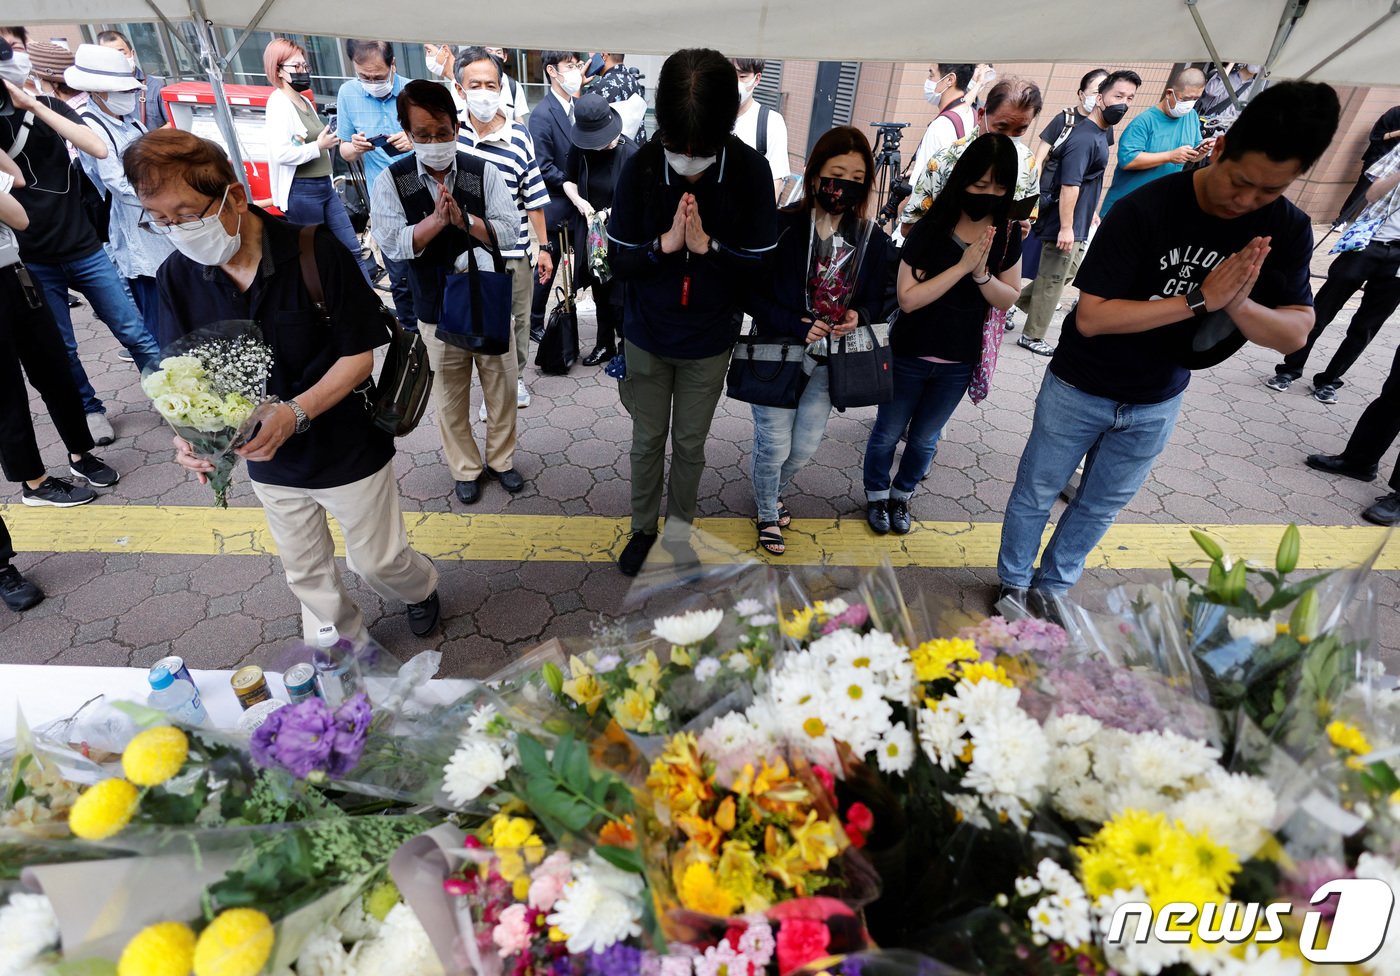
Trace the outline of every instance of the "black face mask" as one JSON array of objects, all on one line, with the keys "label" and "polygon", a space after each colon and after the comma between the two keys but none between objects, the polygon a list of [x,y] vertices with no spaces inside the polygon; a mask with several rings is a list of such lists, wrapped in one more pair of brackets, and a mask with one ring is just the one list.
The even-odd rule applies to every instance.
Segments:
[{"label": "black face mask", "polygon": [[962,210],[972,221],[979,221],[991,216],[996,209],[1005,201],[1005,194],[994,194],[976,193],[965,189],[962,194]]},{"label": "black face mask", "polygon": [[309,72],[301,71],[303,72],[289,72],[289,81],[294,90],[299,91],[306,91],[311,89],[312,85],[312,78]]},{"label": "black face mask", "polygon": [[1102,112],[1105,122],[1111,127],[1115,126],[1122,121],[1128,111],[1129,107],[1126,103],[1122,103],[1115,105],[1102,107]]},{"label": "black face mask", "polygon": [[867,188],[863,182],[831,177],[820,177],[815,195],[815,199],[826,212],[833,215],[839,215],[859,208],[867,194]]}]

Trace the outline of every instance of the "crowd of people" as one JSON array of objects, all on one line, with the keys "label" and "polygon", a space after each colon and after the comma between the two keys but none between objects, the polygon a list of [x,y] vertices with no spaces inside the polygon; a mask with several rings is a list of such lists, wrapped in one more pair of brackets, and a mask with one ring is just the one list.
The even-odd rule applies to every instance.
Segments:
[{"label": "crowd of people", "polygon": [[[313,64],[297,43],[276,37],[264,49],[272,201],[253,201],[220,146],[153,118],[149,88],[124,41],[80,46],[60,73],[35,58],[23,27],[0,28],[0,70],[15,113],[0,116],[0,286],[19,313],[2,331],[8,402],[0,451],[27,504],[82,505],[119,478],[92,450],[115,436],[83,370],[68,313],[67,289],[80,290],[142,370],[174,339],[222,319],[256,319],[275,355],[267,390],[281,401],[238,454],[246,460],[310,640],[325,622],[356,641],[367,634],[336,569],[326,512],[343,526],[349,563],[379,594],[403,604],[415,635],[427,635],[440,620],[436,568],[407,543],[393,471],[394,438],[370,421],[374,350],[389,339],[373,284],[382,265],[398,323],[421,336],[436,375],[432,396],[453,498],[470,506],[490,479],[512,494],[526,487],[514,461],[531,342],[539,342],[556,276],[570,259],[575,286],[591,286],[598,332],[587,366],[607,366],[631,421],[631,535],[617,556],[620,572],[636,576],[659,541],[681,571],[699,562],[691,537],[709,430],[746,320],[756,337],[784,337],[804,349],[802,376],[788,401],[753,404],[752,472],[758,548],[782,556],[789,484],[819,448],[832,409],[833,355],[857,329],[890,347],[892,381],[870,428],[863,469],[867,524],[876,535],[912,531],[911,498],[931,471],[943,429],[961,401],[994,397],[994,364],[1015,308],[1027,315],[1018,346],[1050,359],[1004,518],[998,573],[1003,595],[1044,603],[1077,583],[1088,555],[1149,474],[1172,432],[1191,373],[1253,342],[1287,356],[1269,386],[1280,391],[1299,375],[1313,341],[1362,280],[1368,295],[1343,348],[1314,386],[1321,401],[1396,304],[1382,279],[1400,258],[1400,148],[1370,166],[1361,245],[1337,262],[1313,309],[1310,220],[1283,195],[1332,142],[1341,110],[1330,86],[1230,75],[1230,128],[1206,137],[1199,108],[1219,80],[1187,67],[1117,136],[1117,173],[1103,196],[1113,135],[1144,87],[1135,71],[1099,69],[1084,76],[1077,102],[1050,118],[1035,154],[1022,143],[1045,110],[1037,85],[979,64],[932,65],[924,94],[939,111],[921,141],[911,195],[891,236],[873,222],[876,163],[864,132],[840,125],[815,140],[794,187],[784,120],[755,99],[764,63],[694,48],[668,57],[656,81],[652,133],[640,80],[619,53],[543,52],[546,95],[532,108],[498,47],[425,44],[430,79],[405,80],[387,41],[347,42],[356,77],[340,87],[333,126],[308,97]],[[450,282],[480,264],[510,273],[507,351],[490,354],[443,333],[458,298]],[[1400,375],[1393,375],[1344,454],[1310,457],[1313,467],[1368,479],[1395,433]],[[68,452],[73,481],[47,476],[35,440],[20,368],[42,396]],[[333,153],[363,171],[370,193],[366,249],[332,183]],[[9,564],[8,537],[0,530],[0,593],[18,610],[42,595]],[[852,259],[840,302],[813,302],[812,272]],[[300,225],[317,225],[310,244],[326,301],[320,308],[306,286]],[[1078,470],[1082,480],[1036,565],[1051,506]],[[1052,347],[1047,330],[1071,280],[1080,292]],[[81,178],[110,198],[103,244]],[[176,461],[203,479],[213,467],[177,437]],[[585,243],[605,234],[605,262]]]}]

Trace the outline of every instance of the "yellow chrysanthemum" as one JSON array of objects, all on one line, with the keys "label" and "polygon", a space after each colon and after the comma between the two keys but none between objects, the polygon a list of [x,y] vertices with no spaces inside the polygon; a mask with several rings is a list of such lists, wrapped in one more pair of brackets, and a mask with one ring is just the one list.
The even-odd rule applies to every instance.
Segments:
[{"label": "yellow chrysanthemum", "polygon": [[787,619],[780,621],[780,627],[785,636],[796,639],[803,639],[809,635],[816,610],[812,607],[804,607],[793,611]]},{"label": "yellow chrysanthemum", "polygon": [[196,936],[189,926],[180,922],[167,921],[148,926],[131,939],[123,951],[117,965],[117,976],[189,976],[193,964]]},{"label": "yellow chrysanthemum", "polygon": [[719,883],[719,879],[708,863],[696,861],[689,864],[685,869],[681,879],[679,894],[682,905],[688,909],[716,916],[727,916],[738,906],[739,901]]},{"label": "yellow chrysanthemum", "polygon": [[135,814],[139,801],[139,793],[132,784],[122,779],[109,779],[98,783],[83,793],[69,814],[69,827],[75,835],[82,839],[97,841],[109,838],[124,829]]},{"label": "yellow chrysanthemum", "polygon": [[961,680],[966,680],[974,684],[987,680],[1009,687],[1014,687],[1014,683],[1003,667],[987,662],[965,662],[958,662],[958,675]]},{"label": "yellow chrysanthemum", "polygon": [[924,642],[909,653],[914,666],[916,681],[929,682],[953,678],[953,666],[960,661],[978,661],[980,656],[974,643],[969,640],[956,638],[952,639],[936,639]]},{"label": "yellow chrysanthemum", "polygon": [[1326,728],[1326,732],[1333,745],[1357,755],[1365,756],[1371,752],[1372,748],[1363,732],[1357,727],[1338,720],[1330,723]]},{"label": "yellow chrysanthemum", "polygon": [[176,775],[180,770],[188,756],[189,743],[186,734],[181,730],[172,726],[160,726],[143,731],[132,739],[122,756],[122,766],[127,779],[138,786],[151,787],[161,785]]},{"label": "yellow chrysanthemum", "polygon": [[265,966],[274,946],[275,934],[271,921],[263,912],[248,908],[234,908],[222,912],[200,934],[195,946],[193,959],[195,976],[256,976]]}]

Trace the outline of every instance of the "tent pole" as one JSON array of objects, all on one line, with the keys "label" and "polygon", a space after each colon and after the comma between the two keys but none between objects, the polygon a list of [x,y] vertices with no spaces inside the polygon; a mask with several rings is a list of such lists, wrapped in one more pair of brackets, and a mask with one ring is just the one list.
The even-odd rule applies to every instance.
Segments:
[{"label": "tent pole", "polygon": [[200,59],[210,83],[213,94],[216,120],[225,139],[227,151],[240,180],[248,192],[251,203],[251,188],[242,156],[236,129],[224,87],[223,74],[229,62],[219,55],[214,26],[205,13],[202,0],[189,0],[191,14],[196,24],[200,48]]},{"label": "tent pole", "polygon": [[1389,11],[1382,15],[1308,70],[1299,76],[1299,80],[1306,80],[1381,26],[1386,21],[1400,12],[1400,0],[1392,0]]},{"label": "tent pole", "polygon": [[1263,74],[1268,77],[1293,27],[1301,16],[1301,9],[1306,5],[1306,0],[1289,0],[1282,15],[1275,38],[1263,67]]},{"label": "tent pole", "polygon": [[234,57],[251,35],[257,28],[268,11],[277,0],[264,0],[264,1],[247,26],[236,39],[235,42],[227,53],[226,58],[230,59]]},{"label": "tent pole", "polygon": [[[153,0],[145,0],[146,4],[154,12],[166,29],[168,34],[187,51],[197,63],[200,59],[199,52],[194,49],[183,35],[156,4]],[[172,62],[172,67],[179,67]]]},{"label": "tent pole", "polygon": [[1211,36],[1197,8],[1198,0],[1184,0],[1192,16],[1198,31],[1207,48],[1220,79],[1234,107],[1238,110],[1241,106],[1236,92],[1230,81],[1226,70]]}]

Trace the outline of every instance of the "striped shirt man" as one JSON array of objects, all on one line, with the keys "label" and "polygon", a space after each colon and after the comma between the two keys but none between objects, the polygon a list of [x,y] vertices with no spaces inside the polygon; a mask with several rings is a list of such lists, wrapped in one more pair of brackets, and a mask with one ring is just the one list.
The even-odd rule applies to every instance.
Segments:
[{"label": "striped shirt man", "polygon": [[491,164],[500,172],[516,206],[519,216],[519,230],[516,242],[501,241],[502,257],[506,259],[527,257],[530,239],[529,226],[529,212],[543,209],[550,199],[536,160],[533,142],[525,125],[519,122],[507,122],[499,114],[494,122],[500,127],[483,135],[478,132],[468,120],[459,125],[458,148]]}]

